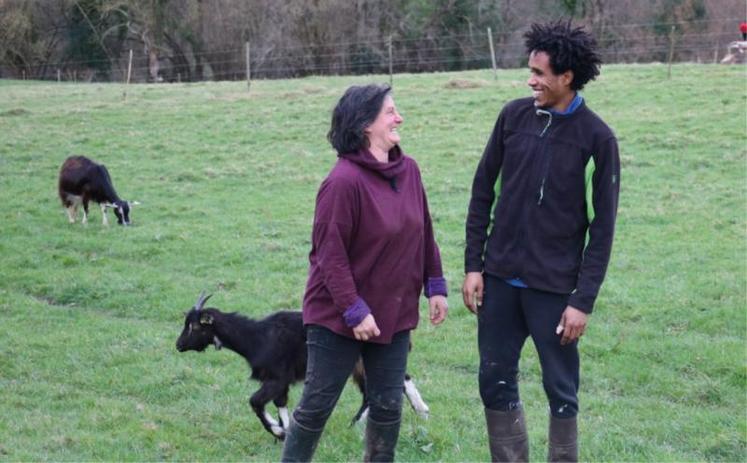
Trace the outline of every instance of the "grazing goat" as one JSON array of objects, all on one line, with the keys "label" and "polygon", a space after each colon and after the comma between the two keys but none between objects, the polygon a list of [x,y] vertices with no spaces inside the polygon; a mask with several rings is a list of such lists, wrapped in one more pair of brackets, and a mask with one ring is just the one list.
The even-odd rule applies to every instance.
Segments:
[{"label": "grazing goat", "polygon": [[[254,320],[235,313],[225,313],[215,308],[203,308],[210,295],[205,296],[203,291],[192,309],[185,314],[184,327],[175,345],[179,352],[194,350],[202,353],[211,343],[217,350],[224,346],[244,357],[251,368],[251,378],[261,382],[261,387],[250,397],[250,405],[265,429],[278,439],[283,440],[289,423],[287,404],[290,385],[303,380],[305,376],[307,359],[306,338],[301,312],[291,311],[279,311],[261,320]],[[422,417],[427,418],[429,411],[408,374],[404,386],[404,391],[413,408]],[[358,360],[353,373],[353,378],[363,395],[363,402],[353,421],[354,423],[366,415],[368,406],[362,360]],[[271,400],[278,409],[279,422],[266,412],[265,407]]]},{"label": "grazing goat", "polygon": [[104,165],[98,164],[83,156],[72,156],[67,158],[61,167],[58,186],[60,199],[67,212],[70,223],[74,223],[78,205],[83,204],[83,214],[82,223],[86,225],[88,214],[88,203],[92,200],[100,204],[103,225],[108,226],[108,221],[106,213],[106,208],[112,208],[119,225],[130,225],[130,207],[140,203],[121,200],[113,187],[108,171]]}]

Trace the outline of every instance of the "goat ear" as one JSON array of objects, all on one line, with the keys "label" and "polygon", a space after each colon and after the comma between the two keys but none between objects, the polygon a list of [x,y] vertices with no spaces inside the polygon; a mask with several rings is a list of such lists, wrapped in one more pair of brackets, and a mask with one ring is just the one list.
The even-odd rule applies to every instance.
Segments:
[{"label": "goat ear", "polygon": [[200,324],[206,325],[210,325],[213,323],[213,319],[212,315],[205,313],[203,313],[200,318]]}]

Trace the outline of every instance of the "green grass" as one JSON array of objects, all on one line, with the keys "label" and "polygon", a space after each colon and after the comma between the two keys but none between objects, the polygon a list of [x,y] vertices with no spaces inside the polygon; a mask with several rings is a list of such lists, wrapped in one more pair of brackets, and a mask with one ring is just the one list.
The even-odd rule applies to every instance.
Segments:
[{"label": "green grass", "polygon": [[[336,158],[325,139],[332,107],[348,84],[387,80],[383,75],[252,82],[251,93],[242,82],[131,86],[123,102],[123,86],[0,81],[0,449],[0,461],[159,460],[224,461],[277,460],[281,450],[249,410],[248,396],[255,388],[242,359],[228,351],[178,354],[174,347],[183,315],[203,289],[215,293],[210,305],[256,317],[284,308],[299,308],[304,287],[315,193]],[[608,275],[582,344],[581,459],[597,461],[747,461],[747,268],[746,86],[744,68],[710,65],[675,65],[669,81],[662,65],[610,65],[584,93],[589,104],[616,130],[622,151],[622,187],[616,240]],[[398,452],[400,461],[484,461],[489,458],[477,382],[476,320],[460,303],[464,225],[472,175],[500,107],[510,99],[527,95],[526,70],[507,70],[494,81],[490,71],[395,76],[395,100],[404,117],[402,148],[420,162],[450,287],[451,314],[437,330],[423,322],[415,334],[409,369],[432,410],[426,422],[406,408]],[[88,226],[70,225],[56,195],[56,177],[62,161],[70,154],[84,154],[106,164],[122,197],[143,203],[132,212],[134,226],[102,228],[98,208],[93,208]],[[347,387],[316,453],[318,461],[353,460],[362,456],[362,430],[347,425],[360,400],[353,387]],[[522,361],[522,398],[526,403],[533,461],[544,460],[547,418],[536,353],[528,342]],[[473,88],[450,88],[453,79],[472,80]],[[297,403],[301,387],[295,387],[290,401]]]}]

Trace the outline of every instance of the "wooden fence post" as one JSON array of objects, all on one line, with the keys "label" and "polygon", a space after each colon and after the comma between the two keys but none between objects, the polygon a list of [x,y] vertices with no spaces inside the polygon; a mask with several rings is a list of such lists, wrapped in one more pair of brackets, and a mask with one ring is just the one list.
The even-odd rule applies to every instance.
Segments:
[{"label": "wooden fence post", "polygon": [[246,67],[247,90],[249,90],[251,85],[250,78],[251,78],[250,57],[250,42],[246,41],[245,45]]},{"label": "wooden fence post", "polygon": [[392,41],[392,35],[389,35],[388,46],[389,69],[390,81],[390,87],[393,86],[393,74]]},{"label": "wooden fence post", "polygon": [[494,78],[497,79],[497,70],[495,54],[491,28],[489,26],[487,29],[489,43],[489,47],[491,56],[492,66],[494,73]]},{"label": "wooden fence post", "polygon": [[125,88],[123,94],[123,100],[126,100],[127,94],[127,89],[130,82],[131,76],[132,65],[133,53],[132,49],[130,49],[129,52],[128,70],[127,72],[125,84]]},{"label": "wooden fence post", "polygon": [[673,59],[675,39],[675,25],[672,25],[670,32],[670,45],[668,61],[668,71],[667,78],[671,80],[671,68]]}]

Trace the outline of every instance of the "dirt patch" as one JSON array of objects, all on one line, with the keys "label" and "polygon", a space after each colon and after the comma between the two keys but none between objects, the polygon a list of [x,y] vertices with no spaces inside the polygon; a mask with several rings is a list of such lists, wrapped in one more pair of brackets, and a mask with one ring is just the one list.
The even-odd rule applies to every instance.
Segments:
[{"label": "dirt patch", "polygon": [[24,109],[16,108],[17,109],[12,109],[7,111],[1,112],[0,113],[0,117],[4,117],[21,116],[25,115],[30,114],[30,112]]},{"label": "dirt patch", "polygon": [[303,86],[302,91],[306,94],[316,94],[325,93],[326,89],[322,87],[312,86]]},{"label": "dirt patch", "polygon": [[485,86],[487,82],[480,80],[456,79],[450,79],[444,86],[445,88],[450,89],[462,89],[479,88]]},{"label": "dirt patch", "polygon": [[278,96],[282,99],[298,99],[303,98],[306,94],[301,92],[295,91],[291,91],[289,92],[284,92]]}]

